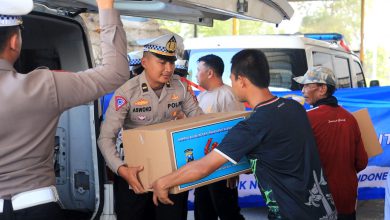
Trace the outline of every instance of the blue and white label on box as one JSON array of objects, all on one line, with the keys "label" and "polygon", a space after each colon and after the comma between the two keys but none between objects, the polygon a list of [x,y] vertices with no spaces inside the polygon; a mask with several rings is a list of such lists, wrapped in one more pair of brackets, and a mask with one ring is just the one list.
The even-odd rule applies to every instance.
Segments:
[{"label": "blue and white label on box", "polygon": [[[242,117],[220,122],[184,130],[176,131],[171,133],[176,167],[178,169],[191,161],[200,159],[216,147],[217,147],[229,130],[239,122],[245,119],[245,117]],[[211,180],[250,169],[249,161],[244,157],[239,163],[235,164],[228,162],[226,163],[217,170],[208,176],[200,180],[180,185],[179,186],[179,190],[185,189],[205,182]]]}]

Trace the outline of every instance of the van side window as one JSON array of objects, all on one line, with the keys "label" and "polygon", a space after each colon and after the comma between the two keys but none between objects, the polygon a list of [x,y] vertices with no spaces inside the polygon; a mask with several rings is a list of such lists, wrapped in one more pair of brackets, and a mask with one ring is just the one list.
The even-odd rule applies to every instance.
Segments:
[{"label": "van side window", "polygon": [[340,88],[350,88],[352,87],[351,80],[351,74],[349,66],[349,61],[347,58],[341,57],[336,56],[334,61],[334,68],[335,66],[334,72],[336,77],[337,83],[337,87]]},{"label": "van side window", "polygon": [[[274,87],[271,89],[281,89],[281,91],[290,90],[298,90],[300,89],[299,85],[293,79],[294,77],[303,75],[307,70],[306,54],[304,49],[261,49],[265,54],[269,63],[270,73],[270,87]],[[198,49],[186,50],[183,57],[189,59],[189,66],[188,70],[189,74],[188,78],[194,82],[197,82],[196,76],[197,72],[197,60],[201,57],[208,54],[214,54],[221,57],[225,65],[225,69],[223,75],[223,82],[228,85],[231,85],[230,77],[231,63],[231,57],[242,49],[240,48],[218,48],[216,49]]]},{"label": "van side window", "polygon": [[352,86],[351,81],[351,72],[349,66],[349,61],[347,58],[336,56],[334,56],[334,63],[332,60],[333,55],[325,53],[319,52],[313,52],[313,66],[324,66],[330,69],[335,73],[337,88],[349,88]]},{"label": "van side window", "polygon": [[291,60],[289,55],[283,52],[265,52],[269,65],[270,69],[270,86],[274,87],[285,88],[290,89],[291,87],[292,80],[291,80],[293,76],[292,69]]},{"label": "van side window", "polygon": [[365,81],[362,68],[360,64],[360,63],[356,62],[358,61],[353,61],[353,74],[356,76],[357,80],[357,86],[360,87],[366,87]]},{"label": "van side window", "polygon": [[269,64],[270,76],[270,85],[271,89],[280,88],[278,89],[298,90],[300,89],[299,85],[293,80],[293,77],[300,76],[304,74],[307,70],[307,65],[305,51],[302,49],[268,49],[261,49],[265,54],[267,58]]},{"label": "van side window", "polygon": [[313,52],[313,66],[323,66],[328,68],[334,71],[332,61],[332,55],[326,53],[318,52]]}]

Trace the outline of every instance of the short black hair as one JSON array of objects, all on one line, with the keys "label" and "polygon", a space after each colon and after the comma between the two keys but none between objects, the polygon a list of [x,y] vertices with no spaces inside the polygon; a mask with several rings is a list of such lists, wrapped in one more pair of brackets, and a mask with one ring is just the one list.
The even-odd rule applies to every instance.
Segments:
[{"label": "short black hair", "polygon": [[12,35],[17,33],[19,31],[20,27],[18,26],[7,26],[5,27],[0,27],[0,52],[3,52],[5,49],[7,43]]},{"label": "short black hair", "polygon": [[267,59],[265,55],[261,50],[249,49],[245,49],[235,54],[232,58],[231,63],[232,63],[231,72],[235,77],[237,79],[239,75],[243,76],[249,79],[251,83],[260,88],[268,88],[270,81],[269,65]]},{"label": "short black hair", "polygon": [[223,74],[224,70],[224,63],[222,59],[218,56],[213,54],[209,54],[199,58],[198,61],[198,62],[202,62],[203,61],[208,67],[213,69],[216,73],[219,78],[221,78]]}]

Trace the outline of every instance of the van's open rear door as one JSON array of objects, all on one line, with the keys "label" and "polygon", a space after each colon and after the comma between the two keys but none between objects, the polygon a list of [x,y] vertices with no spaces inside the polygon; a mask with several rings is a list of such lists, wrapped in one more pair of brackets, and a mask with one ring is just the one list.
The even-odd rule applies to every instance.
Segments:
[{"label": "van's open rear door", "polygon": [[[293,14],[293,9],[286,0],[116,0],[115,7],[120,10],[122,15],[170,20],[181,21],[179,22],[198,24],[212,27],[214,19],[221,20],[226,20],[233,17],[245,19],[257,20],[261,20],[273,23],[279,23],[285,19],[290,19]],[[93,11],[97,10],[95,0],[77,0],[73,1],[65,0],[35,0],[52,8],[58,8],[65,9],[69,11],[84,10]]]}]

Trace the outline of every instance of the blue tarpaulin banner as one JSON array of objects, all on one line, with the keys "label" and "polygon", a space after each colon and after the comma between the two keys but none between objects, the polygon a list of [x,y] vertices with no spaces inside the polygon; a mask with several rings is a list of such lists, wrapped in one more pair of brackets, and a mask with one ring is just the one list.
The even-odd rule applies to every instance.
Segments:
[{"label": "blue tarpaulin banner", "polygon": [[[340,105],[347,109],[348,111],[353,112],[363,108],[367,108],[375,128],[378,139],[383,149],[383,153],[374,157],[370,158],[367,168],[358,174],[359,185],[358,200],[383,199],[385,194],[385,183],[389,175],[390,165],[390,86],[386,87],[357,88],[349,89],[338,89],[335,94],[338,100]],[[255,178],[251,175],[240,175],[240,181],[238,185],[239,193],[239,201],[241,207],[251,207],[264,206],[265,204],[261,197]],[[294,99],[303,104],[305,108],[309,109],[311,107],[305,103],[300,91],[294,91],[290,92],[272,92],[279,97],[289,97]],[[189,203],[191,209],[193,202],[193,194],[190,192]],[[106,96],[103,102],[106,108],[110,97]]]},{"label": "blue tarpaulin banner", "polygon": [[[338,100],[340,105],[347,109],[348,111],[353,112],[363,108],[367,108],[375,128],[379,142],[380,142],[383,150],[382,154],[369,158],[369,162],[367,168],[358,174],[359,185],[358,200],[383,199],[385,194],[385,183],[389,175],[390,165],[390,86],[386,87],[380,87],[341,89],[337,90],[335,94]],[[261,198],[259,190],[254,178],[252,175],[241,175],[239,185],[239,198],[241,207],[253,207],[265,205]],[[272,92],[279,97],[290,97],[304,104],[305,108],[310,109],[309,105],[305,103],[300,91],[294,91],[290,92]]]}]

